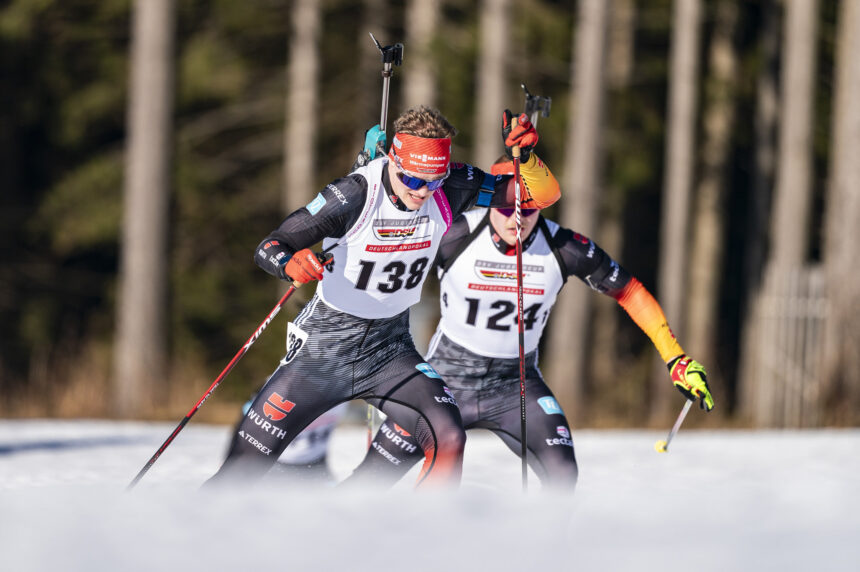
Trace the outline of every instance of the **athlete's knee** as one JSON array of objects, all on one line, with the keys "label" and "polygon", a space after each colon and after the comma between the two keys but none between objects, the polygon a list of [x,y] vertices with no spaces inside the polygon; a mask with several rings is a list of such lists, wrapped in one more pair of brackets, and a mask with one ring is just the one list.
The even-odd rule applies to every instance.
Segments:
[{"label": "athlete's knee", "polygon": [[462,425],[451,424],[438,433],[436,446],[438,451],[451,455],[451,454],[462,455],[465,448],[466,438],[466,433]]},{"label": "athlete's knee", "polygon": [[431,420],[428,426],[419,431],[419,441],[426,455],[434,451],[438,453],[444,452],[447,456],[461,454],[465,447],[466,433],[459,415],[455,417],[437,417]]},{"label": "athlete's knee", "polygon": [[458,417],[454,418],[434,419],[432,423],[419,422],[418,432],[416,436],[424,453],[425,459],[429,461],[436,457],[443,457],[447,460],[455,460],[462,457],[466,441],[466,433]]},{"label": "athlete's knee", "polygon": [[443,428],[434,426],[435,431],[427,438],[421,440],[422,447],[424,452],[424,464],[418,480],[418,486],[431,486],[440,484],[457,486],[461,477],[466,436],[462,425],[454,424]]},{"label": "athlete's knee", "polygon": [[459,411],[453,404],[443,409],[433,411],[428,415],[420,418],[416,427],[416,438],[424,451],[426,456],[429,451],[462,452],[465,446],[466,434]]},{"label": "athlete's knee", "polygon": [[465,431],[461,426],[453,425],[438,433],[432,447],[424,449],[425,457],[425,468],[433,467],[434,479],[438,478],[438,482],[444,482],[450,484],[458,483],[461,475],[466,437]]}]

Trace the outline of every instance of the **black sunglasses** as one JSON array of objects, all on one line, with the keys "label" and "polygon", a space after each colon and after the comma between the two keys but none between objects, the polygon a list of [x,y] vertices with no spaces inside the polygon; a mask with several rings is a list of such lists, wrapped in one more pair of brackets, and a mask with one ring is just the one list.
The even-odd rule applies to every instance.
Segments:
[{"label": "black sunglasses", "polygon": [[[515,208],[497,208],[496,210],[502,215],[507,218],[513,215],[515,211]],[[538,211],[540,209],[521,209],[521,216],[526,217],[530,216]]]}]

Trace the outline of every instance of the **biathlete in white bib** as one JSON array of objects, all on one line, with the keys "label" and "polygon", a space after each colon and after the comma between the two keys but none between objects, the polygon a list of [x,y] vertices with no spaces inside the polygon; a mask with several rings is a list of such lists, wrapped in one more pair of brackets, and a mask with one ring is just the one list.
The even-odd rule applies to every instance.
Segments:
[{"label": "biathlete in white bib", "polygon": [[[459,407],[465,428],[486,428],[498,435],[512,451],[521,456],[521,428],[519,360],[516,296],[516,225],[514,208],[492,208],[474,210],[457,218],[441,244],[435,263],[440,280],[441,321],[425,358],[442,377]],[[701,398],[701,406],[709,410],[714,406],[702,365],[686,356],[675,338],[657,301],[641,284],[591,240],[542,217],[537,204],[527,202],[522,212],[524,312],[526,375],[527,461],[544,485],[573,488],[578,474],[570,425],[538,369],[538,344],[558,292],[570,276],[576,276],[595,290],[614,298],[650,338],[669,368],[672,383],[689,399]],[[415,434],[395,420],[385,420],[364,460],[350,479],[391,485],[421,458]],[[510,163],[494,166],[494,172],[512,172]]]},{"label": "biathlete in white bib", "polygon": [[[315,419],[339,403],[361,398],[384,412],[390,421],[409,432],[425,462],[418,483],[457,483],[460,477],[465,436],[460,413],[440,375],[417,353],[409,332],[408,309],[417,301],[441,241],[456,216],[475,206],[512,206],[515,192],[511,176],[487,174],[469,165],[450,163],[452,126],[438,111],[423,107],[408,110],[395,121],[390,153],[327,185],[309,204],[288,216],[258,247],[254,258],[259,266],[274,276],[303,283],[320,279],[316,293],[287,329],[287,354],[254,400],[235,433],[225,461],[211,481],[260,479],[272,466],[286,446]],[[546,167],[533,155],[523,166],[522,198],[547,207],[560,197],[559,185]],[[529,151],[537,142],[537,134],[524,114],[512,130],[509,111],[503,115],[503,137],[507,146],[518,145]],[[320,241],[335,257],[325,270],[309,247]]]}]

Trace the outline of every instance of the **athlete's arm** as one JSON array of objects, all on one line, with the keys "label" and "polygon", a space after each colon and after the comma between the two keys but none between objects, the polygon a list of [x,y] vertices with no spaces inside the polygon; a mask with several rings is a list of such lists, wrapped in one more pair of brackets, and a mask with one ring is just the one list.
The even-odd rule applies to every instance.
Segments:
[{"label": "athlete's arm", "polygon": [[590,239],[567,229],[560,228],[553,239],[566,266],[567,276],[576,276],[588,284],[591,288],[614,298],[633,320],[648,336],[660,354],[662,359],[667,363],[684,353],[671,330],[662,309],[657,301],[637,279],[631,275]]},{"label": "athlete's arm", "polygon": [[[476,206],[487,207],[512,207],[515,203],[515,187],[512,175],[491,175],[471,165],[459,163],[451,163],[451,172],[443,188],[454,215],[461,214]],[[544,208],[556,202],[560,196],[560,189],[557,181],[551,171],[533,152],[528,161],[522,165],[520,170],[522,183],[520,191],[523,208]]]},{"label": "athlete's arm", "polygon": [[364,177],[355,173],[329,184],[307,205],[288,215],[284,221],[258,245],[254,256],[256,264],[268,273],[283,279],[283,268],[291,256],[302,249],[307,248],[327,237],[337,238],[342,237],[351,226],[355,224],[363,209],[367,191],[367,183]]},{"label": "athlete's arm", "polygon": [[676,339],[658,302],[651,294],[635,277],[632,277],[622,290],[612,295],[634,321],[648,336],[660,354],[664,362],[668,363],[675,358],[685,353]]},{"label": "athlete's arm", "polygon": [[[559,184],[550,170],[533,151],[528,160],[520,164],[520,171],[521,185],[520,196],[522,203],[522,208],[536,208],[541,209],[551,206],[560,198],[561,192]],[[515,196],[514,184],[512,178],[508,185],[510,190],[505,197],[507,204],[497,206],[514,206]]]},{"label": "athlete's arm", "polygon": [[[515,119],[511,110],[505,109],[502,115],[502,126],[501,133],[506,155],[513,164],[514,158],[514,148],[519,147],[519,161],[517,161],[520,178],[520,199],[524,208],[545,208],[555,203],[560,198],[560,189],[557,181],[550,171],[533,152],[539,138],[535,127],[529,119],[528,115],[524,113]],[[492,206],[513,206],[516,200],[515,186],[512,181],[509,185],[510,193],[506,197],[508,205],[497,204]],[[516,172],[512,163],[510,174]]]}]

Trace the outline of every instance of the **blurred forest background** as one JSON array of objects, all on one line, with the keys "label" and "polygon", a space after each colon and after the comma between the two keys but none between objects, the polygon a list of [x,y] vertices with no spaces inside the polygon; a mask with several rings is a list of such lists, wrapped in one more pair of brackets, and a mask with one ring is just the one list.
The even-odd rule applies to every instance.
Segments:
[{"label": "blurred forest background", "polygon": [[[852,0],[531,0],[409,0],[3,0],[0,5],[0,412],[4,416],[84,416],[177,419],[190,408],[270,311],[283,287],[253,264],[254,247],[287,213],[306,204],[326,182],[349,171],[367,128],[379,122],[383,63],[367,32],[384,44],[404,43],[404,59],[391,81],[390,119],[415,103],[438,107],[459,129],[453,158],[487,168],[500,152],[500,111],[523,109],[522,82],[532,93],[552,98],[551,115],[539,120],[539,152],[562,182],[563,198],[546,215],[593,238],[656,295],[684,349],[706,366],[718,406],[712,414],[691,416],[691,423],[710,426],[802,427],[860,424],[860,72],[860,2]],[[573,280],[559,299],[542,345],[541,368],[576,426],[666,426],[682,405],[652,344],[616,304]],[[199,419],[233,422],[241,402],[266,379],[283,352],[284,325],[312,294],[313,286],[303,287],[197,415]],[[435,326],[437,286],[431,277],[412,321],[420,350]]]}]

